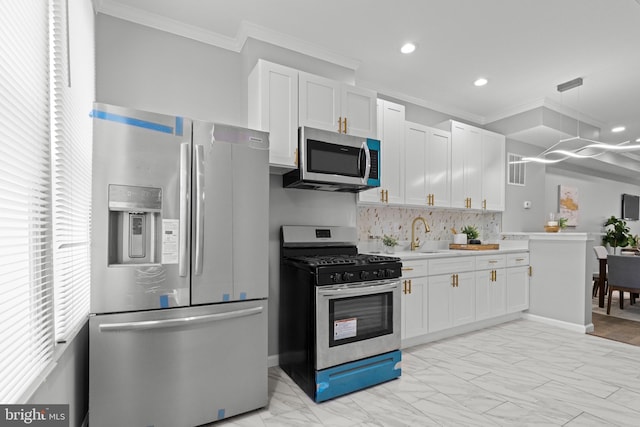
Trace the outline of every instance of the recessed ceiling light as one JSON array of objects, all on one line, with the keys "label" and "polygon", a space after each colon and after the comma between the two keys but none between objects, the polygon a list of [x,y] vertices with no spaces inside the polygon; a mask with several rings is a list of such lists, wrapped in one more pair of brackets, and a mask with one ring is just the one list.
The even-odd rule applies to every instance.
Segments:
[{"label": "recessed ceiling light", "polygon": [[486,85],[488,82],[489,81],[485,78],[478,78],[478,79],[474,81],[474,85],[478,87],[480,87]]},{"label": "recessed ceiling light", "polygon": [[624,126],[618,126],[611,129],[611,132],[617,133],[622,132],[626,129]]},{"label": "recessed ceiling light", "polygon": [[414,52],[416,48],[416,45],[412,43],[406,43],[401,47],[401,51],[402,53],[407,54]]}]

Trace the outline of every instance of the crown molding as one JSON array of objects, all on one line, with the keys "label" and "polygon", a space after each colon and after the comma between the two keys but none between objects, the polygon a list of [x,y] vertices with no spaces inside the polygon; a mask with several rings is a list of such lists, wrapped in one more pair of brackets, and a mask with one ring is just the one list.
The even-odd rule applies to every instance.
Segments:
[{"label": "crown molding", "polygon": [[240,51],[242,47],[236,39],[222,35],[157,14],[137,8],[122,4],[112,0],[98,0],[98,12],[141,25],[181,36],[187,38],[236,52]]},{"label": "crown molding", "polygon": [[199,27],[187,24],[174,19],[120,3],[114,0],[93,0],[95,9],[98,12],[145,26],[184,37],[238,53],[242,50],[248,39],[251,38],[320,59],[355,71],[360,65],[360,62],[314,44],[305,41],[246,21],[242,21],[235,37],[230,37]]}]

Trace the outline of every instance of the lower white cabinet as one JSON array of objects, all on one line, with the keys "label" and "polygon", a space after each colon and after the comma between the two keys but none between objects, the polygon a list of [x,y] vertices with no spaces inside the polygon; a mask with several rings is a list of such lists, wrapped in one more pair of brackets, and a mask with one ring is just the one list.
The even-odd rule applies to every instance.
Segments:
[{"label": "lower white cabinet", "polygon": [[472,271],[463,273],[455,273],[444,275],[430,276],[428,282],[428,327],[429,332],[434,332],[475,321],[475,275]]},{"label": "lower white cabinet", "polygon": [[402,269],[403,276],[401,280],[402,288],[401,310],[402,326],[402,339],[410,338],[426,334],[428,330],[427,284],[427,264],[426,260],[419,260],[417,261],[404,261]]},{"label": "lower white cabinet", "polygon": [[514,253],[507,255],[506,284],[507,282],[506,301],[506,309],[508,313],[518,312],[529,308],[529,296],[530,276],[529,253]]},{"label": "lower white cabinet", "polygon": [[428,314],[428,332],[433,332],[475,321],[475,257],[461,257],[459,258],[446,258],[429,260],[429,272],[444,272],[428,277],[428,302],[427,306]]},{"label": "lower white cabinet", "polygon": [[408,339],[470,323],[528,309],[529,305],[529,253],[518,253],[469,256],[455,256],[435,259],[403,260],[402,293],[402,339]]},{"label": "lower white cabinet", "polygon": [[505,255],[485,255],[476,257],[476,264],[477,268],[476,277],[476,320],[480,320],[498,316],[506,313],[506,274],[505,269],[506,263],[506,259]]}]

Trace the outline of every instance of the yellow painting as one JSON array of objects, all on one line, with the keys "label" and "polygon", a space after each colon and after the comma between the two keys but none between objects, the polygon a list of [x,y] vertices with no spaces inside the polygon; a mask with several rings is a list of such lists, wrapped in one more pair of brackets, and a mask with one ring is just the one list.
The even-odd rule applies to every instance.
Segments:
[{"label": "yellow painting", "polygon": [[567,218],[567,226],[577,226],[578,224],[579,211],[578,192],[577,188],[561,185],[559,185],[559,216],[562,217]]}]

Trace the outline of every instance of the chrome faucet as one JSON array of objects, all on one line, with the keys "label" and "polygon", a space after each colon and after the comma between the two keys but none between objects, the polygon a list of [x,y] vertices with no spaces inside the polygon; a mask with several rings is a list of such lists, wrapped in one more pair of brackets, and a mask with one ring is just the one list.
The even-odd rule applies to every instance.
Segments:
[{"label": "chrome faucet", "polygon": [[411,251],[414,251],[420,247],[420,244],[419,239],[415,237],[415,225],[418,221],[422,221],[422,224],[423,222],[425,228],[425,232],[430,232],[430,230],[429,226],[424,218],[420,216],[418,216],[413,220],[411,228],[411,243],[410,247]]}]

